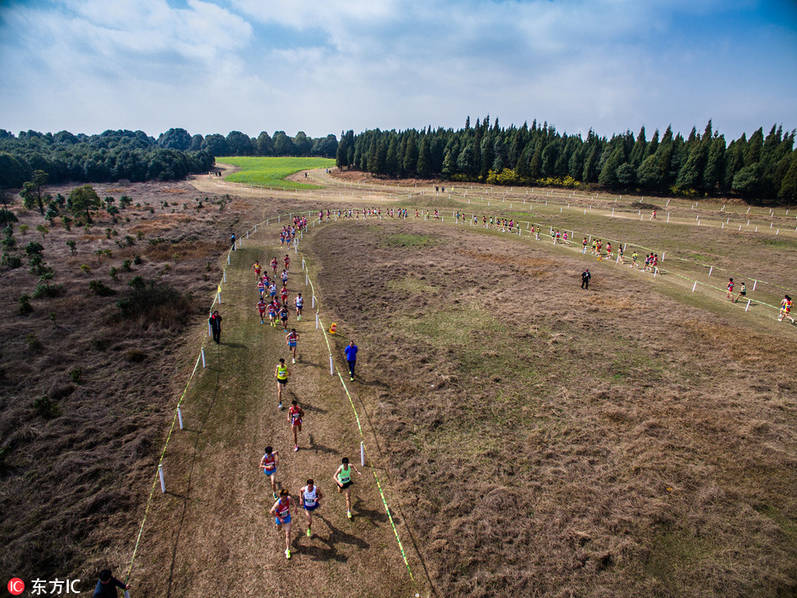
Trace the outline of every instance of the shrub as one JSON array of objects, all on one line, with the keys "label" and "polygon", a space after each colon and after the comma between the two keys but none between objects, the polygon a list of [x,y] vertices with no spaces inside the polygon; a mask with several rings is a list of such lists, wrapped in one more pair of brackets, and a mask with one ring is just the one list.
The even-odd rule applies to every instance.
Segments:
[{"label": "shrub", "polygon": [[81,264],[80,269],[85,273],[90,273],[92,269],[91,268],[89,265],[85,264]]},{"label": "shrub", "polygon": [[134,363],[138,363],[146,360],[148,356],[146,352],[138,349],[131,349],[126,352],[125,357],[129,362]]},{"label": "shrub", "polygon": [[113,280],[118,280],[118,270],[117,268],[112,266],[109,271],[109,274]]},{"label": "shrub", "polygon": [[43,350],[44,346],[35,334],[31,333],[26,336],[26,341],[29,353],[35,354],[40,352]]},{"label": "shrub", "polygon": [[134,255],[133,262],[136,265],[140,265],[142,262],[142,258],[138,255]]},{"label": "shrub", "polygon": [[13,212],[7,209],[3,208],[4,209],[0,209],[0,226],[5,226],[12,223],[18,222],[17,218]]},{"label": "shrub", "polygon": [[10,269],[18,268],[22,266],[22,261],[19,256],[10,254],[4,253],[1,260],[2,264]]},{"label": "shrub", "polygon": [[37,414],[46,419],[51,419],[60,415],[60,408],[56,402],[51,399],[46,395],[43,395],[34,401],[33,407]]},{"label": "shrub", "polygon": [[89,288],[91,292],[98,296],[109,296],[116,295],[117,291],[107,286],[99,280],[92,280],[89,284]]},{"label": "shrub", "polygon": [[179,326],[184,322],[191,310],[191,300],[172,287],[164,283],[144,279],[137,275],[129,283],[129,290],[124,297],[117,302],[122,318],[129,319],[146,318],[147,321],[156,322],[164,326]]},{"label": "shrub", "polygon": [[73,240],[68,240],[67,239],[66,244],[69,248],[72,256],[76,254],[76,242]]},{"label": "shrub", "polygon": [[129,272],[132,270],[131,265],[131,260],[127,259],[125,260],[124,260],[121,267],[122,271]]},{"label": "shrub", "polygon": [[24,294],[19,297],[19,305],[18,310],[20,315],[27,315],[33,312],[33,308],[30,303],[30,295]]},{"label": "shrub", "polygon": [[33,298],[37,299],[42,298],[54,298],[65,294],[65,290],[64,285],[58,284],[50,284],[44,280],[40,280],[33,293]]},{"label": "shrub", "polygon": [[80,384],[82,376],[82,368],[76,367],[69,370],[68,374],[72,382],[76,384]]},{"label": "shrub", "polygon": [[135,241],[134,237],[130,236],[131,235],[126,235],[125,238],[125,242],[127,246],[130,246],[135,245]]},{"label": "shrub", "polygon": [[20,233],[24,236],[28,232],[29,228],[30,227],[26,224],[21,224],[19,227],[19,229]]}]

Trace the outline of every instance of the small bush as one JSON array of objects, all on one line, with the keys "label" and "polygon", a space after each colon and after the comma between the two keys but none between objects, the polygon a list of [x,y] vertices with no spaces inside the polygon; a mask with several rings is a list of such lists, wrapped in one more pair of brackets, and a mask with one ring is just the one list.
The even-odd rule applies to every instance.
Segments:
[{"label": "small bush", "polygon": [[130,246],[135,245],[136,241],[135,238],[129,235],[125,235],[125,242],[127,246]]},{"label": "small bush", "polygon": [[82,368],[76,367],[69,370],[68,374],[72,382],[76,384],[80,384],[82,376]]},{"label": "small bush", "polygon": [[136,265],[140,265],[142,262],[142,258],[138,255],[134,255],[133,262]]},{"label": "small bush", "polygon": [[101,297],[116,295],[117,291],[107,286],[102,282],[98,280],[92,280],[89,284],[89,288],[91,292],[98,296],[103,296]]},{"label": "small bush", "polygon": [[131,260],[127,259],[125,260],[124,260],[121,267],[122,271],[129,272],[132,270],[131,265]]},{"label": "small bush", "polygon": [[40,352],[43,350],[44,346],[35,334],[31,333],[26,336],[26,341],[29,353],[35,354]]},{"label": "small bush", "polygon": [[64,285],[58,284],[50,284],[45,281],[40,281],[35,288],[33,294],[33,298],[37,299],[42,298],[53,298],[61,296],[65,294],[65,290]]},{"label": "small bush", "polygon": [[46,395],[44,395],[34,401],[33,406],[36,413],[45,419],[51,419],[60,415],[60,408],[56,402],[51,399]]},{"label": "small bush", "polygon": [[137,275],[129,282],[130,289],[123,298],[117,302],[122,318],[127,319],[146,318],[147,321],[156,322],[164,326],[181,326],[191,312],[192,305],[189,298],[167,284],[144,279]]},{"label": "small bush", "polygon": [[76,254],[76,241],[72,240],[68,240],[67,239],[66,244],[69,248],[72,256]]},{"label": "small bush", "polygon": [[0,226],[5,226],[9,224],[17,222],[18,220],[14,213],[8,209],[2,208],[4,209],[0,209]]},{"label": "small bush", "polygon": [[117,268],[112,266],[109,271],[109,274],[112,279],[117,280],[118,280],[118,270]]},{"label": "small bush", "polygon": [[19,227],[19,232],[24,236],[25,236],[29,229],[29,226],[26,224],[21,224]]},{"label": "small bush", "polygon": [[22,261],[20,257],[15,255],[4,253],[1,260],[3,265],[11,269],[15,269],[22,266]]},{"label": "small bush", "polygon": [[92,270],[90,266],[86,264],[81,264],[80,268],[85,274],[91,273]]},{"label": "small bush", "polygon": [[139,363],[147,359],[148,356],[146,352],[138,349],[131,349],[126,352],[125,355],[126,360],[132,363]]},{"label": "small bush", "polygon": [[30,303],[30,295],[24,294],[19,297],[18,303],[19,301],[18,311],[20,315],[28,315],[34,311],[32,306]]}]

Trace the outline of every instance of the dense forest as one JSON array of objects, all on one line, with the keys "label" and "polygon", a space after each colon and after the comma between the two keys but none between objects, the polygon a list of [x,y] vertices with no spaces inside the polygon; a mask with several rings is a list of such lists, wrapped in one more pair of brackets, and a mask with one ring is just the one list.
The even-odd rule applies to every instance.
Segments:
[{"label": "dense forest", "polygon": [[762,128],[727,143],[724,136],[713,130],[710,120],[701,135],[694,127],[686,139],[668,127],[662,136],[657,129],[649,140],[644,126],[636,136],[630,131],[607,138],[590,131],[586,137],[559,132],[546,123],[502,128],[488,116],[471,126],[469,117],[463,129],[430,129],[395,131],[368,130],[356,135],[351,131],[342,134],[336,157],[338,165],[393,177],[422,177],[441,176],[445,179],[515,185],[529,184],[574,187],[589,185],[614,190],[638,191],[650,194],[677,194],[693,196],[736,195],[749,199],[778,200],[785,204],[797,201],[797,151],[794,147],[795,131],[783,132],[782,127],[774,125],[766,136]]},{"label": "dense forest", "polygon": [[219,134],[191,136],[185,129],[173,128],[160,135],[157,140],[141,131],[109,130],[97,135],[73,134],[64,130],[54,134],[32,131],[22,132],[16,136],[0,128],[0,187],[20,187],[26,181],[31,181],[34,170],[46,172],[48,183],[68,182],[104,182],[125,179],[132,181],[180,179],[191,173],[207,172],[213,165],[215,156],[232,155],[287,155],[335,157],[338,143],[335,135],[314,139],[300,131],[295,137],[288,137],[283,130],[275,132],[273,138],[263,131],[256,139],[238,131],[232,131],[226,137]]}]

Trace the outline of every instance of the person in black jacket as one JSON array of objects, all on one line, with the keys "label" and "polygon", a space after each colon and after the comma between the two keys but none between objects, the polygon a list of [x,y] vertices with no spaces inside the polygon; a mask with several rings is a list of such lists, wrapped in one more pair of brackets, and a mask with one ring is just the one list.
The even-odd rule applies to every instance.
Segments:
[{"label": "person in black jacket", "polygon": [[107,569],[100,572],[98,581],[93,594],[93,598],[118,598],[117,587],[125,590],[129,589],[129,585],[124,584],[113,576],[111,570]]},{"label": "person in black jacket", "polygon": [[218,310],[214,310],[212,314],[209,319],[209,321],[214,341],[218,344],[220,342],[221,326],[222,318],[219,314]]},{"label": "person in black jacket", "polygon": [[582,272],[581,277],[581,288],[587,290],[588,290],[591,277],[591,275],[588,268]]}]

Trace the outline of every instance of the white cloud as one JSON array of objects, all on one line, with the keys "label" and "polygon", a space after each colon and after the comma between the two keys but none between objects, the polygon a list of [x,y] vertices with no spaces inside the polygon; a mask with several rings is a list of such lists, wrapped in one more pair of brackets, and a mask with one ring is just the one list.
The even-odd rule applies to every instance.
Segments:
[{"label": "white cloud", "polygon": [[[797,89],[786,77],[766,77],[758,59],[767,49],[751,40],[747,49],[721,32],[686,48],[670,43],[675,26],[670,2],[618,0],[586,2],[486,2],[333,0],[322,3],[305,0],[228,0],[225,8],[211,1],[188,0],[186,8],[174,8],[164,0],[67,0],[58,8],[33,8],[16,3],[2,15],[7,24],[0,36],[0,50],[6,69],[0,73],[0,85],[9,90],[0,100],[1,127],[97,131],[109,127],[143,128],[154,135],[171,126],[182,126],[197,133],[283,129],[292,134],[299,128],[316,137],[342,128],[460,126],[466,116],[498,115],[504,124],[539,118],[574,133],[593,127],[605,135],[646,124],[651,129],[672,123],[679,129],[703,124],[707,114],[736,134],[753,118],[781,119],[797,114]],[[716,0],[677,0],[680,13],[699,16],[726,9]],[[795,63],[794,36],[781,43],[793,52],[782,52],[781,65]],[[755,58],[741,66],[738,57],[746,53]],[[745,98],[755,103],[744,114]],[[737,85],[741,76],[750,81],[746,87]],[[755,95],[746,89],[759,81]]]}]

